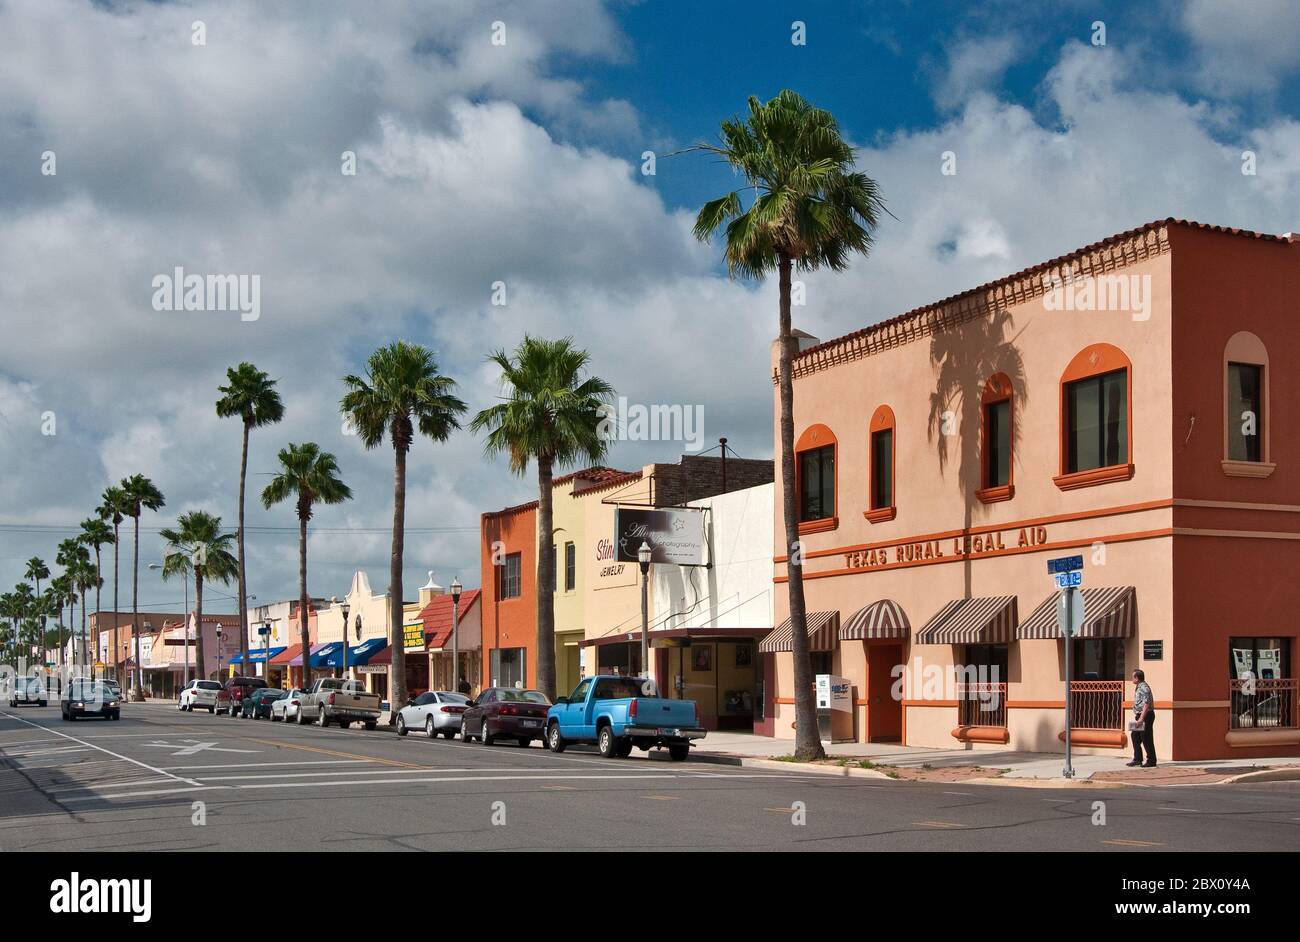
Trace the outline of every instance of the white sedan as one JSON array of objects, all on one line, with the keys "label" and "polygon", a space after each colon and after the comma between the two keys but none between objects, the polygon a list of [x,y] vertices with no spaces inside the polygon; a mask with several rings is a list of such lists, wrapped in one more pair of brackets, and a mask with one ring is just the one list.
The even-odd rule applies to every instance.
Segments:
[{"label": "white sedan", "polygon": [[298,718],[302,697],[306,691],[298,688],[292,688],[287,695],[272,702],[270,709],[270,718],[272,722],[279,720],[288,722]]},{"label": "white sedan", "polygon": [[404,736],[413,729],[422,729],[430,739],[440,734],[449,739],[454,738],[461,725],[461,718],[467,707],[469,698],[459,693],[447,691],[427,691],[411,701],[397,713],[396,725],[398,736]]},{"label": "white sedan", "polygon": [[195,679],[187,683],[182,689],[178,697],[178,710],[191,712],[195,709],[206,709],[211,713],[215,713],[217,691],[221,690],[221,685],[215,681]]}]

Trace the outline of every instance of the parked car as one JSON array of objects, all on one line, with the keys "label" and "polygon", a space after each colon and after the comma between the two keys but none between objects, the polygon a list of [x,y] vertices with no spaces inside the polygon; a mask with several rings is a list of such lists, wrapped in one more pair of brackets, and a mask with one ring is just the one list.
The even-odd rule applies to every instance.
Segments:
[{"label": "parked car", "polygon": [[550,701],[541,691],[503,687],[488,687],[476,699],[467,701],[467,708],[461,718],[461,738],[467,743],[476,737],[483,745],[491,745],[497,738],[512,738],[525,748],[535,739],[543,740],[545,718]]},{"label": "parked car", "polygon": [[101,682],[105,684],[113,693],[117,699],[122,700],[122,691],[120,685],[116,680],[108,679],[103,679]]},{"label": "parked car", "polygon": [[239,715],[243,698],[250,695],[255,691],[267,687],[267,682],[262,678],[238,676],[228,679],[217,693],[214,708],[214,713],[222,713],[234,718]]},{"label": "parked car", "polygon": [[221,684],[215,681],[195,679],[188,682],[182,689],[178,697],[178,710],[192,712],[195,708],[206,709],[211,713],[215,713],[217,695],[221,689]]},{"label": "parked car", "polygon": [[34,677],[15,677],[11,683],[9,694],[9,707],[14,708],[20,705],[35,705],[42,707],[47,705],[47,689],[44,681]]},{"label": "parked car", "polygon": [[345,728],[354,722],[363,722],[367,730],[375,729],[382,710],[382,701],[378,695],[367,692],[359,682],[353,679],[335,678],[321,678],[314,682],[309,691],[301,697],[297,717],[300,725],[312,720],[322,727],[327,727],[332,721]]},{"label": "parked car", "polygon": [[301,699],[306,691],[299,688],[293,688],[288,690],[284,697],[272,701],[270,705],[270,717],[271,721],[281,720],[286,722],[297,719]]},{"label": "parked car", "polygon": [[264,718],[271,719],[271,704],[285,696],[288,692],[278,688],[265,687],[254,691],[242,698],[240,714],[243,718],[259,719]]},{"label": "parked car", "polygon": [[409,701],[398,713],[396,719],[396,728],[399,736],[405,736],[412,729],[423,729],[430,740],[439,734],[448,739],[453,739],[460,728],[462,715],[466,712],[469,699],[466,695],[449,691],[428,691]]},{"label": "parked car", "polygon": [[681,761],[687,758],[691,741],[705,737],[706,731],[698,725],[695,701],[658,698],[654,682],[648,679],[614,675],[598,675],[581,681],[568,697],[560,697],[548,711],[546,719],[546,742],[553,752],[560,753],[570,743],[596,743],[601,756],[626,758],[634,747],[644,750],[666,747],[672,760]]},{"label": "parked car", "polygon": [[60,701],[62,720],[71,721],[83,716],[99,716],[111,720],[120,720],[120,701],[104,683],[96,681],[80,680],[73,680],[65,688]]}]

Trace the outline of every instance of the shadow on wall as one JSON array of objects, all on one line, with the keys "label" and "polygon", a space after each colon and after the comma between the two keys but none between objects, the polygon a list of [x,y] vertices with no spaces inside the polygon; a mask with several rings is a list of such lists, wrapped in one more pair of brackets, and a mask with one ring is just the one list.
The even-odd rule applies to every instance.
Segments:
[{"label": "shadow on wall", "polygon": [[[976,513],[987,513],[987,509],[975,494],[983,485],[982,454],[983,392],[990,378],[1000,373],[1009,378],[1012,388],[1011,428],[1012,462],[1015,458],[1014,443],[1018,441],[1022,407],[1027,398],[1022,357],[1016,343],[1019,333],[1013,333],[1014,321],[1008,310],[999,308],[990,316],[979,317],[956,327],[935,332],[930,342],[930,358],[935,376],[935,387],[931,394],[927,438],[935,447],[941,476],[945,476],[955,459],[957,480],[964,502],[963,527],[969,531]],[[972,597],[971,559],[963,562],[965,596]]]}]

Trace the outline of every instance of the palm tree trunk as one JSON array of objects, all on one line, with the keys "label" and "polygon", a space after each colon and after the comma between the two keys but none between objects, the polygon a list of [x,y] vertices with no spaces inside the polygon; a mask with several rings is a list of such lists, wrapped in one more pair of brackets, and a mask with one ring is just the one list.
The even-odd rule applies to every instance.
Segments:
[{"label": "palm tree trunk", "polygon": [[[84,671],[91,663],[88,659],[87,628],[87,591],[83,587],[82,594],[81,630],[80,651],[81,665]],[[93,665],[90,672],[93,677]]]},{"label": "palm tree trunk", "polygon": [[779,363],[779,378],[781,466],[784,523],[786,536],[789,608],[792,628],[792,644],[796,742],[794,756],[800,760],[820,759],[825,757],[817,726],[802,574],[802,554],[799,539],[794,444],[792,366],[791,283],[792,260],[786,253],[780,255],[779,292],[780,296]]},{"label": "palm tree trunk", "polygon": [[391,642],[393,646],[392,659],[393,680],[390,692],[390,702],[397,709],[406,702],[406,685],[403,622],[403,590],[402,571],[404,548],[404,521],[406,474],[406,451],[401,444],[395,444],[394,507],[389,589]]},{"label": "palm tree trunk", "polygon": [[[201,566],[193,566],[195,589],[195,618],[197,627],[196,634],[196,662],[199,671],[196,676],[200,679],[209,679],[204,669],[206,665],[203,640],[202,595],[203,580]],[[186,630],[188,630],[188,613],[186,613]],[[220,663],[217,670],[220,670]]]},{"label": "palm tree trunk", "polygon": [[[248,634],[244,532],[245,520],[245,495],[249,434],[249,424],[245,420],[243,427],[239,489],[237,545],[238,559],[238,585],[240,632],[240,647],[243,675],[248,677]],[[269,666],[263,672],[269,676]]]},{"label": "palm tree trunk", "polygon": [[113,666],[113,680],[120,682],[120,667],[119,624],[120,620],[118,591],[119,583],[119,549],[120,535],[119,524],[114,522],[114,592],[113,596],[114,608],[113,631],[112,630],[113,648],[111,662]]},{"label": "palm tree trunk", "polygon": [[101,604],[102,574],[100,547],[97,544],[95,548],[96,554],[96,574],[97,578],[96,589],[96,607],[97,605],[96,620],[97,634],[95,646],[95,657],[91,664],[98,660],[99,644],[98,645],[99,627],[99,617],[102,612]]},{"label": "palm tree trunk", "polygon": [[299,619],[302,660],[302,678],[301,687],[305,689],[311,686],[310,641],[308,614],[307,574],[307,526],[309,510],[304,511],[300,505],[299,515],[300,523],[299,546],[300,555],[299,574]]},{"label": "palm tree trunk", "polygon": [[536,686],[552,701],[555,696],[555,662],[554,597],[553,507],[552,496],[553,465],[550,457],[539,457],[537,462],[539,487],[538,528],[536,634]]},{"label": "palm tree trunk", "polygon": [[132,628],[135,667],[134,676],[134,699],[138,702],[142,702],[144,698],[138,613],[138,569],[139,547],[139,512],[133,517],[134,525],[133,571]]}]

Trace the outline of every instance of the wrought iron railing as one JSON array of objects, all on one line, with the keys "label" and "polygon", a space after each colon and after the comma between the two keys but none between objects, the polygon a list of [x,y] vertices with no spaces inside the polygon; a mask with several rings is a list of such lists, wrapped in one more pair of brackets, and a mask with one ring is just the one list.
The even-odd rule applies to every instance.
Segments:
[{"label": "wrought iron railing", "polygon": [[1007,683],[957,683],[957,689],[959,716],[959,726],[978,726],[1007,727]]},{"label": "wrought iron railing", "polygon": [[1071,681],[1069,688],[1071,714],[1070,719],[1072,729],[1125,730],[1124,691],[1124,680],[1110,681]]},{"label": "wrought iron railing", "polygon": [[1275,679],[1260,679],[1248,678],[1230,680],[1231,698],[1230,729],[1243,729],[1297,728],[1300,724],[1297,709],[1299,681],[1293,678]]}]

